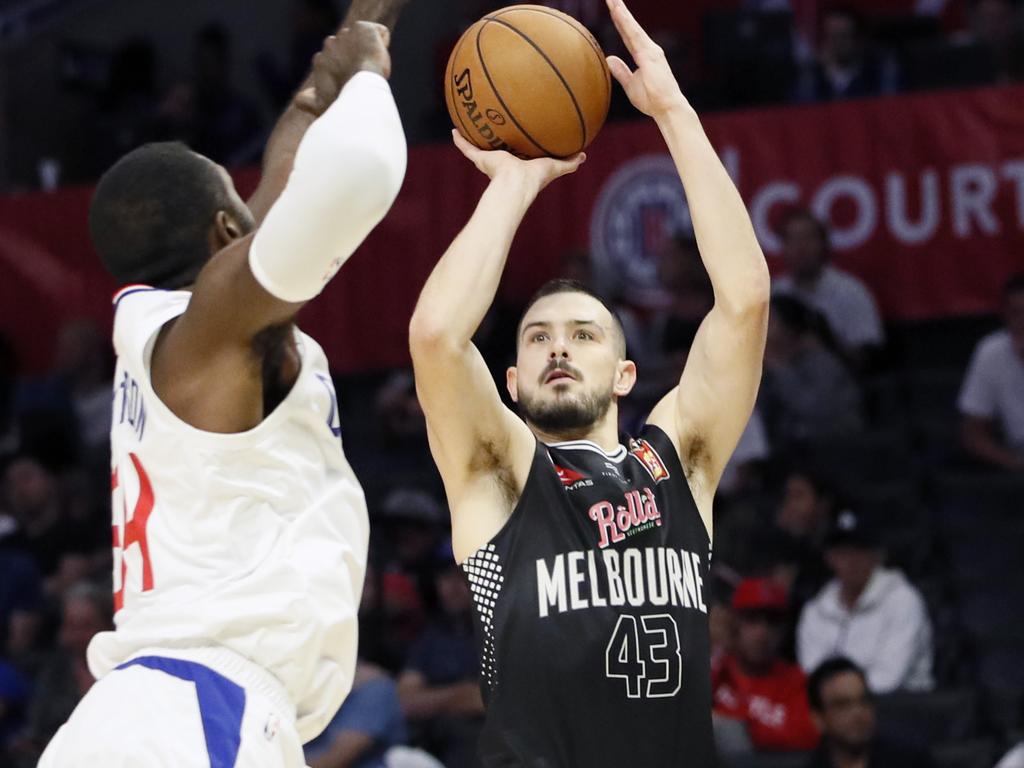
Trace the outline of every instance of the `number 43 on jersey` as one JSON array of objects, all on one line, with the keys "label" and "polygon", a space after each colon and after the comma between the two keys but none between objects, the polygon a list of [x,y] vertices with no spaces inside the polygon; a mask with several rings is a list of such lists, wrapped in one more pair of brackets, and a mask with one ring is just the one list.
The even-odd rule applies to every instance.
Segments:
[{"label": "number 43 on jersey", "polygon": [[606,650],[606,673],[609,678],[618,678],[624,680],[628,698],[661,698],[674,696],[680,691],[682,680],[682,663],[678,627],[674,618],[669,613],[639,617],[620,615]]}]

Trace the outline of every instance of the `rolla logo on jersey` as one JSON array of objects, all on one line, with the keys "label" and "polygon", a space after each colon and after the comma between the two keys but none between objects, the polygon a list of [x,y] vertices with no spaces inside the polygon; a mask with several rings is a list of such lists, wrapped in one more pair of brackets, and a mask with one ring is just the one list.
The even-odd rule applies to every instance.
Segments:
[{"label": "rolla logo on jersey", "polygon": [[588,511],[588,517],[598,525],[599,533],[598,547],[603,550],[613,543],[617,543],[642,532],[662,525],[662,517],[654,494],[648,487],[642,490],[632,490],[625,493],[625,504],[614,506],[610,501],[602,501],[595,504]]}]

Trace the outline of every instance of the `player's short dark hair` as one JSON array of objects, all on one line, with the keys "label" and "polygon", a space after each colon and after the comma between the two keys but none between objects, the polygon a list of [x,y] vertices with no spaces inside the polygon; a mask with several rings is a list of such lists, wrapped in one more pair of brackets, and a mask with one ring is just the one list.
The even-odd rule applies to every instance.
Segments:
[{"label": "player's short dark hair", "polygon": [[1024,292],[1024,272],[1011,276],[1005,283],[1003,289],[1003,296],[1004,300],[1018,293]]},{"label": "player's short dark hair", "polygon": [[192,283],[209,257],[209,233],[218,211],[232,208],[227,185],[212,161],[193,152],[180,142],[148,143],[122,157],[102,177],[95,191],[89,213],[89,225],[93,245],[107,268],[120,284],[142,283],[163,288],[179,288]]},{"label": "player's short dark hair", "polygon": [[837,656],[824,661],[812,671],[807,680],[807,688],[808,698],[811,709],[819,713],[824,710],[824,704],[822,696],[822,689],[831,679],[841,674],[852,672],[858,675],[867,689],[867,680],[863,669],[847,657]]},{"label": "player's short dark hair", "polygon": [[823,248],[827,254],[831,249],[830,233],[827,225],[808,208],[796,207],[788,211],[782,219],[778,231],[784,238],[792,223],[800,221],[810,222],[814,227],[818,235]]},{"label": "player's short dark hair", "polygon": [[625,358],[627,353],[625,334],[621,321],[613,307],[601,297],[583,284],[577,281],[563,278],[555,278],[547,282],[530,298],[522,312],[517,328],[517,338],[516,343],[518,349],[522,328],[522,323],[530,309],[539,301],[548,296],[565,293],[580,293],[595,299],[610,313],[613,323],[613,330],[618,337],[620,357]]}]

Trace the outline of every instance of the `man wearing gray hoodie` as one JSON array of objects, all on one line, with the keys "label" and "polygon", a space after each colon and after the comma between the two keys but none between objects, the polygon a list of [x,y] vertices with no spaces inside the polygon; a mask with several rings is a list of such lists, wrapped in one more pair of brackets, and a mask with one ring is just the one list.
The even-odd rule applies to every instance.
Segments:
[{"label": "man wearing gray hoodie", "polygon": [[879,694],[900,690],[931,690],[934,685],[932,673],[932,630],[925,603],[920,593],[900,571],[882,567],[883,553],[877,533],[861,516],[848,509],[840,512],[825,542],[825,559],[835,576],[803,609],[797,631],[797,653],[800,664],[808,673],[826,659],[844,655],[855,661],[866,673],[870,689]]}]

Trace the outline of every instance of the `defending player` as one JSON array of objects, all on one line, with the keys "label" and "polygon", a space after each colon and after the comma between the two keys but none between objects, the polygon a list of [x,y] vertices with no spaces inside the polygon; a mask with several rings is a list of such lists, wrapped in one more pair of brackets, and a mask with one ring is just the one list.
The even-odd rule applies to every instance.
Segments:
[{"label": "defending player", "polygon": [[508,388],[521,416],[505,409],[472,338],[494,297],[513,236],[525,212],[546,183],[576,170],[584,159],[522,161],[506,153],[479,151],[456,135],[456,145],[491,181],[470,221],[440,261],[423,290],[409,329],[418,391],[427,419],[431,448],[450,500],[456,556],[469,578],[477,608],[477,634],[488,713],[481,746],[485,766],[699,768],[713,765],[706,583],[714,496],[719,477],[751,413],[760,377],[769,299],[769,274],[743,203],[677,84],[663,55],[619,0],[607,0],[614,21],[638,67],[634,73],[618,58],[609,59],[612,72],[636,107],[655,119],[675,160],[687,194],[697,239],[715,291],[715,306],[701,326],[679,385],[656,406],[638,438],[619,444],[616,401],[630,393],[638,373],[626,358],[622,328],[602,302],[577,284],[555,281],[534,297],[519,325],[517,364],[508,371]]},{"label": "defending player", "polygon": [[114,343],[117,354],[112,441],[113,533],[116,631],[96,635],[88,650],[89,665],[98,680],[50,744],[40,766],[304,766],[301,744],[322,731],[351,686],[356,654],[357,612],[366,562],[368,531],[364,495],[342,452],[335,394],[321,347],[292,324],[297,310],[317,294],[390,208],[404,177],[407,145],[389,86],[388,28],[366,20],[393,22],[402,1],[356,0],[344,27],[324,44],[310,79],[281,119],[267,148],[263,180],[247,208],[223,168],[179,144],[147,145],[125,156],[103,176],[91,205],[90,226],[97,251],[123,288],[115,297]]}]

